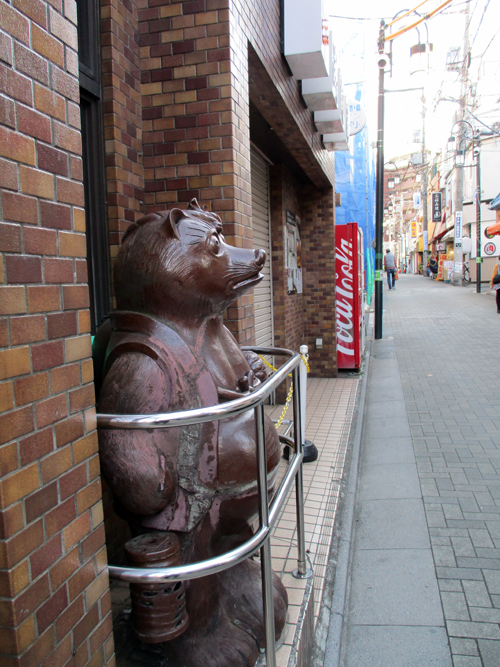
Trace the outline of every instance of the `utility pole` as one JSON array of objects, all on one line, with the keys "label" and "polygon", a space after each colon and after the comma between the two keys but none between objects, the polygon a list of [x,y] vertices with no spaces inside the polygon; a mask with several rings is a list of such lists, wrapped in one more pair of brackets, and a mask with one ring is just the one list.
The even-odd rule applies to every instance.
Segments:
[{"label": "utility pole", "polygon": [[378,46],[379,58],[378,56],[379,78],[378,109],[377,159],[376,168],[376,209],[375,232],[375,322],[374,331],[376,339],[382,339],[383,305],[383,280],[382,276],[383,262],[383,218],[384,196],[384,70],[388,60],[384,52],[385,38],[385,23],[382,19],[380,25]]},{"label": "utility pole", "polygon": [[476,293],[481,293],[481,265],[482,261],[481,252],[481,244],[482,240],[481,231],[481,183],[480,160],[480,147],[481,143],[479,130],[477,133],[476,145],[476,149],[473,150],[476,160]]},{"label": "utility pole", "polygon": [[422,88],[422,160],[422,190],[423,222],[423,275],[428,276],[427,266],[428,258],[428,204],[427,199],[428,195],[427,190],[428,186],[427,181],[426,151],[425,150],[425,125],[426,109],[425,105],[426,101],[424,88]]},{"label": "utility pole", "polygon": [[[462,237],[463,209],[464,166],[455,167],[456,179],[456,188],[454,205],[455,217],[454,256],[454,267],[452,279],[452,284],[456,286],[462,286],[462,274],[463,260]],[[465,115],[468,78],[469,52],[469,3],[466,3],[465,14],[465,25],[462,68],[461,69],[461,90],[459,120],[463,120]],[[463,141],[465,148],[467,143],[467,136],[461,134],[459,140],[459,145]]]}]

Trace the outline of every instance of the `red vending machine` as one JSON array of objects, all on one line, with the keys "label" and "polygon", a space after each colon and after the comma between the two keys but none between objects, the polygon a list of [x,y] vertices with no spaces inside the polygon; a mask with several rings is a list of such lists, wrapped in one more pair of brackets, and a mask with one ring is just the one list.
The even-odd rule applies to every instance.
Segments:
[{"label": "red vending machine", "polygon": [[362,230],[358,226],[358,222],[335,226],[336,248],[336,321],[337,343],[337,360],[339,369],[357,369],[361,367],[364,350],[364,309],[365,311],[363,236]]}]

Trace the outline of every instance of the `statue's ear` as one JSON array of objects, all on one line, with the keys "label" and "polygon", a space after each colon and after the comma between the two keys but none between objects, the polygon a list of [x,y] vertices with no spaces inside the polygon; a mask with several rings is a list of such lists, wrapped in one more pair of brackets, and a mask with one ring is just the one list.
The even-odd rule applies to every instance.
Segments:
[{"label": "statue's ear", "polygon": [[164,227],[173,238],[181,239],[180,238],[178,227],[181,221],[181,220],[185,218],[185,213],[182,209],[174,208],[169,213],[164,223]]}]

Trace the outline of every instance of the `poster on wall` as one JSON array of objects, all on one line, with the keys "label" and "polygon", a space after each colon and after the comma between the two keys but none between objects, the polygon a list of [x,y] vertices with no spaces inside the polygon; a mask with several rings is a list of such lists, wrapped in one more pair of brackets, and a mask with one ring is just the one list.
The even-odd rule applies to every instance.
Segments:
[{"label": "poster on wall", "polygon": [[[300,234],[297,226],[289,222],[289,213],[287,210],[286,249],[287,267],[288,293],[294,293],[302,294],[302,275],[301,252],[301,245]],[[293,222],[300,222],[296,215]]]}]

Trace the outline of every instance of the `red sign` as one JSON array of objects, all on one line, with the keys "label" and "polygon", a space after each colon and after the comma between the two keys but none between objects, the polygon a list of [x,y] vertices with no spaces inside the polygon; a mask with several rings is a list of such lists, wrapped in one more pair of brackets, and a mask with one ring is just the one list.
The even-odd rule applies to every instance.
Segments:
[{"label": "red sign", "polygon": [[487,243],[484,247],[484,251],[486,255],[491,255],[495,254],[496,250],[496,246],[495,243]]},{"label": "red sign", "polygon": [[446,259],[446,255],[442,253],[439,257],[438,272],[437,279],[439,280],[443,280],[443,263]]}]

